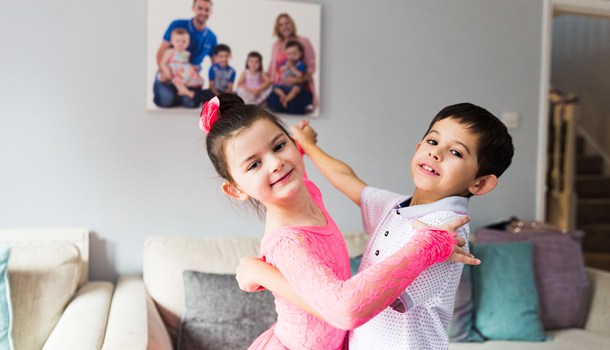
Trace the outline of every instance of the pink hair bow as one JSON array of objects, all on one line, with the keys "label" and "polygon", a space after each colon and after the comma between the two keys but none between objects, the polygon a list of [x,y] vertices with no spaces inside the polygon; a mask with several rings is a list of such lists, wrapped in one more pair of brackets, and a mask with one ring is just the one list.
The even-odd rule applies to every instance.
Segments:
[{"label": "pink hair bow", "polygon": [[203,106],[200,116],[199,126],[202,131],[207,135],[210,131],[213,125],[218,119],[218,114],[220,102],[217,96],[213,98],[206,102]]}]

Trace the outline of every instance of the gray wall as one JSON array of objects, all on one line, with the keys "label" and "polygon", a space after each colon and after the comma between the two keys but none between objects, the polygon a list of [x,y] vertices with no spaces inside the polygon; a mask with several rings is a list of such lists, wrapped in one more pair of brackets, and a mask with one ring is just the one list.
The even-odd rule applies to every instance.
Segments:
[{"label": "gray wall", "polygon": [[[140,273],[143,242],[149,234],[218,235],[261,235],[262,226],[247,208],[236,206],[224,198],[203,148],[203,138],[197,127],[198,113],[146,113],[145,109],[145,47],[146,1],[37,0],[14,2],[0,0],[0,32],[3,38],[0,71],[0,228],[86,226],[93,230],[91,278],[112,280],[119,274]],[[509,1],[470,0],[466,1],[393,1],[335,0],[323,2],[321,116],[313,122],[320,135],[320,144],[335,156],[348,162],[367,183],[403,193],[413,191],[408,166],[411,154],[434,114],[446,105],[469,100],[498,115],[503,111],[517,111],[520,116],[520,126],[512,131],[517,151],[512,166],[502,177],[499,187],[489,195],[471,200],[472,229],[514,215],[527,219],[535,216],[535,180],[540,68],[542,1],[515,0]],[[361,230],[359,210],[325,182],[312,167],[309,176],[321,186],[329,210],[343,231]],[[297,122],[298,118],[286,118],[288,124]]]}]

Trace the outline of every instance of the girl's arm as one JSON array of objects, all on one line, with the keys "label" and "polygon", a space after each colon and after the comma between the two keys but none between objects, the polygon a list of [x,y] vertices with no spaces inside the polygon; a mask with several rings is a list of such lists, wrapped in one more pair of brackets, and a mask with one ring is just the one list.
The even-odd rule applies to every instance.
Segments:
[{"label": "girl's arm", "polygon": [[240,88],[244,86],[245,82],[245,77],[246,73],[244,70],[240,75],[238,79],[237,86]]},{"label": "girl's arm", "polygon": [[[256,291],[260,285],[285,298],[305,311],[322,319],[338,328],[347,329],[356,328],[375,316],[384,309],[426,268],[431,265],[432,259],[424,263],[426,253],[434,255],[429,246],[416,238],[396,253],[385,260],[364,270],[347,281],[338,280],[335,275],[324,266],[316,263],[319,259],[307,253],[307,261],[300,261],[289,253],[287,265],[284,258],[278,257],[280,270],[256,258],[243,258],[237,269],[237,279],[241,288],[247,291]],[[461,254],[460,261],[476,261],[471,255],[458,248],[452,253],[452,257]],[[442,226],[453,227],[466,223],[468,218],[460,218]],[[291,253],[308,251],[294,246],[281,248],[298,249],[287,251]],[[405,251],[414,251],[416,256],[404,255]],[[425,231],[428,235],[434,235],[440,231]],[[397,258],[405,261],[396,262]],[[463,240],[459,243],[464,244]]]},{"label": "girl's arm", "polygon": [[328,322],[324,317],[311,308],[296,292],[278,269],[256,257],[245,257],[241,259],[236,271],[236,278],[241,289],[247,292],[256,292],[266,289],[281,296],[310,314],[315,316]]},{"label": "girl's arm", "polygon": [[[167,49],[163,54],[159,62],[159,68],[167,80],[171,80],[171,79],[173,75],[170,68],[169,69],[169,64],[168,64],[170,59],[173,54],[173,49]],[[159,80],[163,81],[162,79]]]},{"label": "girl's arm", "polygon": [[285,277],[288,282],[312,309],[323,315],[330,324],[341,329],[353,329],[363,324],[375,316],[393,302],[418,275],[434,263],[446,260],[453,250],[455,238],[445,231],[431,230],[419,230],[410,242],[386,259],[362,271],[346,281],[339,279],[331,269],[320,261],[319,256],[313,252],[301,232],[294,232],[280,238],[273,247],[274,264]]}]

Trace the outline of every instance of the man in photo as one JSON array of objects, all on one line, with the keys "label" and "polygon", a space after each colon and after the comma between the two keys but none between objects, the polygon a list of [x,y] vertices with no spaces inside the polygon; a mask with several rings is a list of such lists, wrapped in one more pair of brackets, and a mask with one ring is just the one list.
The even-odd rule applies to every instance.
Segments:
[{"label": "man in photo", "polygon": [[[170,24],[165,33],[156,55],[157,66],[160,68],[162,59],[165,53],[171,46],[170,42],[172,31],[177,28],[182,28],[187,31],[190,37],[190,42],[187,49],[190,54],[190,63],[200,72],[202,60],[208,55],[212,60],[217,43],[217,38],[215,34],[206,24],[212,11],[212,0],[194,0],[192,8],[194,15],[191,19],[179,19],[175,20]],[[159,107],[165,108],[177,106],[181,106],[189,108],[196,108],[200,106],[202,102],[201,88],[189,87],[193,94],[178,94],[176,88],[172,82],[172,77],[168,75],[159,68],[153,87],[154,96],[152,101]]]}]

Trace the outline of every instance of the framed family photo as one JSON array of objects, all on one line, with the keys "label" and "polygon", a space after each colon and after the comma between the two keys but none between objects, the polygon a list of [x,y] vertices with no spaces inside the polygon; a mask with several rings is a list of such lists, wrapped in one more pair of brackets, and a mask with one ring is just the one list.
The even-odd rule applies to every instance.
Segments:
[{"label": "framed family photo", "polygon": [[237,93],[247,103],[258,104],[278,114],[318,116],[320,107],[319,94],[320,79],[321,5],[301,2],[274,0],[147,0],[147,59],[146,110],[161,112],[189,111],[201,107],[202,103],[221,92]]}]

